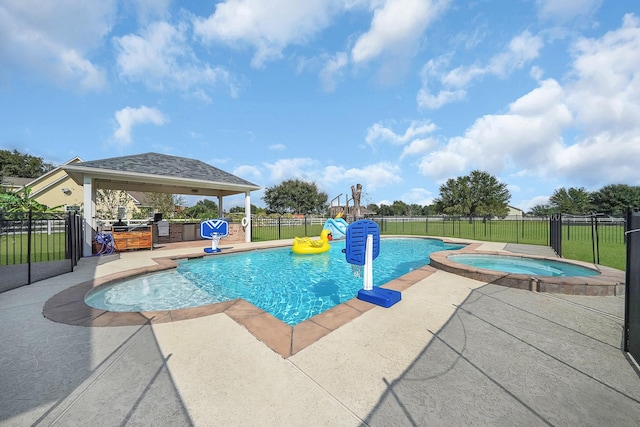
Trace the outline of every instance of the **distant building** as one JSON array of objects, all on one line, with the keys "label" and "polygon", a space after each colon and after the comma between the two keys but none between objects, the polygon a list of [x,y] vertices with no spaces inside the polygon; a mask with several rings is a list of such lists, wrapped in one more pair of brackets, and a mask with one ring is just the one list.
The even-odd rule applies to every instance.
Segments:
[{"label": "distant building", "polygon": [[520,217],[524,216],[524,211],[518,208],[516,208],[512,206],[508,206],[508,211],[509,209],[507,216],[511,217],[512,216],[520,216]]},{"label": "distant building", "polygon": [[[84,196],[83,186],[78,184],[59,166],[37,178],[3,177],[1,186],[7,191],[16,193],[27,187],[31,188],[30,197],[39,203],[50,208],[60,207],[65,211],[82,211]],[[149,211],[150,207],[145,202],[145,192],[127,192],[127,202],[124,208],[125,216],[121,219],[131,219],[134,213],[138,211]],[[83,162],[78,156],[63,164],[67,165]],[[109,220],[118,218],[99,218]],[[101,210],[99,205],[97,210]]]}]

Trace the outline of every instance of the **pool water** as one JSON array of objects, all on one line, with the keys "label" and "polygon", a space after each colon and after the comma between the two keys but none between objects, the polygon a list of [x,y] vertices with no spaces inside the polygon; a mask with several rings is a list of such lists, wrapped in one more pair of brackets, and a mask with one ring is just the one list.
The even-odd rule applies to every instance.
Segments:
[{"label": "pool water", "polygon": [[[363,285],[363,277],[355,277],[351,264],[347,263],[343,252],[345,241],[333,241],[329,252],[310,256],[293,254],[290,247],[229,254],[223,254],[180,262],[177,269],[141,276],[103,288],[88,294],[84,301],[90,306],[110,311],[125,311],[130,312],[171,310],[194,307],[242,298],[286,323],[293,326],[334,306],[354,298]],[[461,245],[446,244],[439,240],[415,238],[384,238],[380,244],[380,255],[373,261],[373,285],[379,286],[429,263],[429,254],[437,251],[459,249]]]},{"label": "pool water", "polygon": [[517,274],[525,274],[541,276],[557,276],[561,277],[578,276],[594,276],[600,274],[596,270],[564,262],[545,259],[540,259],[500,255],[466,254],[457,254],[447,257],[452,261],[474,267]]}]

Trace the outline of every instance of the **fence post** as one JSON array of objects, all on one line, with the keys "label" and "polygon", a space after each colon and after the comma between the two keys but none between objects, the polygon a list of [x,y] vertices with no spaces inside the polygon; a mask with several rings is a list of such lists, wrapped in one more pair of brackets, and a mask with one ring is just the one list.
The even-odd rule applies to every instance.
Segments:
[{"label": "fence post", "polygon": [[550,229],[549,233],[550,245],[554,250],[558,256],[562,256],[562,214],[551,214],[549,222],[550,224]]},{"label": "fence post", "polygon": [[278,240],[281,239],[281,222],[282,216],[278,216]]},{"label": "fence post", "polygon": [[32,209],[29,209],[28,214],[27,237],[27,284],[31,284],[31,262],[32,236]]},{"label": "fence post", "polygon": [[599,248],[599,242],[598,221],[597,214],[593,214],[591,217],[592,233],[592,241],[593,263],[598,264],[600,263]]}]

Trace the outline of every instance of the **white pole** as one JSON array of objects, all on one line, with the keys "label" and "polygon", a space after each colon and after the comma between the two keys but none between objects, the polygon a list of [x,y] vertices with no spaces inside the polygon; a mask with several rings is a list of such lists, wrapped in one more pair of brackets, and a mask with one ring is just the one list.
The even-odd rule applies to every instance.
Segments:
[{"label": "white pole", "polygon": [[247,219],[247,226],[245,229],[245,241],[246,243],[250,243],[252,238],[251,233],[251,211],[250,192],[248,191],[246,192],[245,193],[245,216]]},{"label": "white pole", "polygon": [[373,252],[373,235],[369,234],[367,237],[365,249],[365,254],[364,277],[364,283],[363,290],[373,290],[372,272]]}]

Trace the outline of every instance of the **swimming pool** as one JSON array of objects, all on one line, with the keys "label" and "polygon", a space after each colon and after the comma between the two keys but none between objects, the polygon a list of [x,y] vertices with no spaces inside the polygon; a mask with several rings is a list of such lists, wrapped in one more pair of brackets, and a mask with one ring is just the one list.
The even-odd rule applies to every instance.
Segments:
[{"label": "swimming pool", "polygon": [[[131,312],[172,310],[199,306],[242,298],[286,323],[293,326],[334,306],[354,298],[363,284],[362,277],[354,277],[351,265],[346,262],[344,253],[345,241],[334,241],[328,253],[315,255],[294,255],[290,247],[229,254],[222,254],[180,262],[175,270],[140,276],[90,291],[85,298],[85,302],[92,307],[109,311]],[[383,238],[380,245],[380,254],[373,264],[373,280],[375,286],[379,286],[429,263],[429,256],[432,252],[460,249],[462,245],[447,244],[439,240],[416,238]]]},{"label": "swimming pool", "polygon": [[517,274],[524,274],[538,276],[568,277],[577,276],[595,276],[600,274],[597,270],[569,263],[547,259],[540,259],[515,256],[488,254],[455,254],[447,257],[452,261],[474,267]]}]

